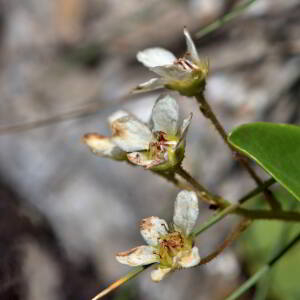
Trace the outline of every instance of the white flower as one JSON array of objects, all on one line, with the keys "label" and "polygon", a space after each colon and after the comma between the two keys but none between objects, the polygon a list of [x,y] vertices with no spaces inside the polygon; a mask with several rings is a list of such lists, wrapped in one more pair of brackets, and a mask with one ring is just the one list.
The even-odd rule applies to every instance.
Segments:
[{"label": "white flower", "polygon": [[161,77],[149,79],[150,80],[139,85],[133,92],[143,92],[164,87],[177,91],[183,95],[188,96],[192,96],[201,95],[203,92],[205,87],[206,79],[208,72],[208,61],[201,61],[199,57],[193,41],[189,33],[185,27],[184,30],[184,34],[186,39],[187,51],[183,57],[176,59],[173,53],[165,49],[159,47],[146,49],[137,53],[137,60]]},{"label": "white flower", "polygon": [[179,111],[178,105],[175,99],[167,95],[158,99],[153,107],[150,124],[146,125],[134,116],[124,111],[119,111],[115,113],[108,119],[113,133],[112,137],[103,136],[96,133],[89,133],[83,136],[83,140],[93,152],[98,155],[118,160],[128,160],[132,163],[156,171],[165,171],[175,167],[181,162],[184,156],[185,139],[190,122],[191,122],[192,114],[184,120],[180,128],[178,127]]},{"label": "white flower", "polygon": [[169,227],[166,221],[157,217],[149,217],[142,220],[140,224],[140,230],[141,234],[148,245],[139,246],[125,252],[117,253],[116,258],[120,263],[132,266],[137,266],[146,265],[154,263],[158,263],[157,268],[151,272],[151,279],[156,282],[161,280],[171,271],[176,269],[193,267],[200,263],[200,258],[198,248],[194,246],[193,237],[191,234],[197,219],[199,211],[198,204],[198,200],[195,192],[187,191],[183,190],[176,197],[173,222]]}]

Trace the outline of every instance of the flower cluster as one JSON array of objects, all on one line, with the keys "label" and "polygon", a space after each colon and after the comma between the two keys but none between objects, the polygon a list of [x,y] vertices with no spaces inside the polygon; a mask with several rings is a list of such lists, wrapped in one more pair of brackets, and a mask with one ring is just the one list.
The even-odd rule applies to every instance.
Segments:
[{"label": "flower cluster", "polygon": [[188,128],[191,121],[192,113],[185,119],[180,127],[178,126],[179,116],[179,108],[176,100],[168,95],[159,97],[154,106],[152,111],[151,120],[149,125],[145,124],[133,115],[123,111],[118,111],[108,118],[113,133],[111,137],[102,136],[96,133],[89,133],[83,136],[83,140],[96,155],[107,157],[117,160],[127,160],[132,163],[156,171],[165,171],[173,168],[180,164],[184,156],[185,140]]},{"label": "flower cluster", "polygon": [[[116,112],[107,119],[112,131],[112,136],[104,136],[97,133],[84,134],[83,141],[95,155],[131,163],[158,172],[170,172],[171,176],[177,172],[184,157],[186,136],[192,117],[192,112],[179,126],[179,108],[175,99],[168,95],[163,95],[158,98],[152,110],[150,122],[146,124],[130,113],[122,110]],[[156,282],[160,281],[169,273],[177,269],[193,267],[200,263],[200,257],[198,249],[194,244],[194,236],[192,232],[199,213],[198,200],[195,192],[183,190],[176,196],[173,221],[170,225],[164,220],[154,216],[143,219],[140,224],[140,230],[141,234],[148,245],[139,246],[125,252],[118,253],[116,258],[120,263],[135,266],[147,265],[156,263],[157,267],[151,273],[152,280]],[[151,48],[137,53],[137,59],[151,70],[161,77],[154,78],[138,86],[134,91],[139,92],[165,87],[186,96],[201,96],[204,90],[208,71],[208,63],[200,60],[194,44],[188,31],[184,28],[184,33],[188,50],[183,57],[177,59],[170,51],[160,48]]]},{"label": "flower cluster", "polygon": [[193,267],[200,263],[200,258],[198,249],[194,244],[192,232],[198,216],[199,211],[198,204],[198,200],[195,192],[188,191],[184,190],[179,193],[176,199],[173,219],[173,223],[168,225],[166,221],[157,217],[149,217],[142,220],[140,224],[140,231],[142,236],[148,245],[138,246],[128,251],[122,252],[117,254],[116,258],[120,263],[132,266],[137,266],[146,265],[154,263],[158,263],[157,268],[151,272],[151,276],[152,280],[157,282],[163,279],[167,274],[176,269]]},{"label": "flower cluster", "polygon": [[137,54],[137,60],[161,77],[157,78],[153,78],[139,85],[133,92],[143,92],[165,87],[169,89],[178,91],[181,94],[187,96],[197,96],[202,94],[205,88],[207,73],[208,75],[208,62],[200,60],[200,59],[193,41],[188,31],[184,28],[184,33],[187,46],[187,51],[184,56],[177,59],[176,58],[173,53],[165,49],[157,47],[145,49]]}]

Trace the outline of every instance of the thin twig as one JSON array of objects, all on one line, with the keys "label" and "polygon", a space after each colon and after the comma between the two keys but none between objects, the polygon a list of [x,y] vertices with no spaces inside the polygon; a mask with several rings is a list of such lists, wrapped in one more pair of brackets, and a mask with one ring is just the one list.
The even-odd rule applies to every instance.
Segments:
[{"label": "thin twig", "polygon": [[[281,228],[280,231],[279,236],[274,243],[274,245],[272,245],[272,249],[268,260],[275,256],[280,250],[282,246],[287,244],[288,239],[290,235],[289,235],[293,228],[293,224],[288,223],[284,223]],[[271,283],[272,281],[273,273],[265,276],[262,280],[258,282],[258,285],[256,289],[255,294],[254,300],[265,300]],[[298,204],[296,201],[293,201],[288,203],[288,209],[291,210],[297,209],[296,208]]]},{"label": "thin twig", "polygon": [[173,183],[174,185],[180,189],[192,190],[192,188],[188,185],[180,181],[175,177],[175,173],[173,172],[168,173],[166,172],[162,172],[152,171],[153,173],[154,174],[159,176],[165,179],[169,182]]},{"label": "thin twig", "polygon": [[274,178],[270,178],[264,182],[259,186],[238,200],[238,203],[241,204],[242,204],[251,198],[252,198],[257,195],[261,192],[262,192],[266,189],[277,182],[276,181]]},{"label": "thin twig", "polygon": [[226,208],[215,214],[207,221],[203,224],[202,224],[197,228],[194,229],[193,232],[194,235],[197,236],[208,229],[209,228],[220,221],[226,216],[232,212],[237,208],[239,207],[239,204],[231,204],[233,205],[229,206]]},{"label": "thin twig", "polygon": [[288,222],[300,222],[300,214],[299,212],[291,211],[287,211],[269,210],[271,211],[265,210],[251,210],[238,207],[231,213],[236,214],[244,216],[254,220],[255,219],[277,220],[280,220]]},{"label": "thin twig", "polygon": [[94,114],[98,113],[102,110],[109,108],[113,106],[123,104],[129,101],[133,101],[139,99],[138,97],[132,99],[133,96],[128,94],[114,101],[103,103],[92,103],[87,105],[87,106],[75,109],[65,112],[54,115],[43,119],[21,123],[19,124],[0,127],[0,135],[11,134],[26,131],[51,125],[71,120],[88,117]]},{"label": "thin twig", "polygon": [[153,265],[154,264],[149,264],[151,265],[142,266],[134,268],[133,270],[113,283],[90,300],[96,300],[101,298],[108,294],[114,290],[128,281],[134,278],[146,269]]},{"label": "thin twig", "polygon": [[[233,153],[237,151],[236,150],[228,141],[228,137],[227,133],[214,113],[209,104],[206,100],[203,94],[201,94],[195,97],[197,100],[200,106],[200,110],[205,117],[210,120],[217,131],[222,138],[224,142]],[[263,182],[245,159],[238,159],[238,161],[245,169],[258,186],[261,186]],[[265,188],[264,193],[265,198],[271,207],[272,209],[276,210],[280,209],[280,205],[276,199],[275,198],[271,191],[270,191],[266,189]]]},{"label": "thin twig", "polygon": [[233,293],[228,297],[224,300],[236,300],[259,280],[270,270],[273,265],[279,261],[281,257],[282,257],[295,245],[300,241],[300,234],[298,234],[289,244],[280,251],[277,255],[261,268],[253,275],[243,284]]},{"label": "thin twig", "polygon": [[225,207],[231,204],[229,202],[222,198],[218,196],[213,195],[201,184],[196,180],[181,166],[180,166],[174,171],[183,178],[190,184],[191,184],[198,193],[198,195],[201,199],[210,204],[214,204],[220,207]]},{"label": "thin twig", "polygon": [[[219,134],[222,138],[224,142],[233,153],[237,151],[236,150],[228,141],[228,137],[227,133],[216,116],[209,104],[203,95],[199,96],[196,97],[196,98],[200,106],[200,110],[205,117],[210,120],[213,125]],[[248,172],[253,179],[258,185],[262,184],[262,182],[258,175],[255,172],[249,165],[248,162],[243,159],[238,159],[238,160],[241,164]]]},{"label": "thin twig", "polygon": [[206,264],[213,260],[215,258],[221,253],[229,246],[233,243],[232,242],[236,240],[240,235],[242,233],[249,227],[252,221],[251,220],[246,218],[247,219],[243,219],[237,226],[224,241],[214,252],[205,257],[201,259],[200,264],[201,265]]},{"label": "thin twig", "polygon": [[247,194],[238,200],[236,204],[233,204],[222,210],[214,215],[206,222],[198,227],[194,229],[193,234],[196,236],[200,234],[215,224],[220,221],[226,216],[231,213],[241,205],[250,199],[254,197],[263,191],[263,189],[268,187],[277,182],[272,178],[270,178],[270,179],[264,182],[262,186],[258,187]]},{"label": "thin twig", "polygon": [[209,33],[214,31],[221,27],[225,24],[238,16],[247,8],[257,0],[248,0],[236,6],[233,10],[226,14],[224,16],[209,24],[202,29],[195,35],[197,38],[201,38]]}]

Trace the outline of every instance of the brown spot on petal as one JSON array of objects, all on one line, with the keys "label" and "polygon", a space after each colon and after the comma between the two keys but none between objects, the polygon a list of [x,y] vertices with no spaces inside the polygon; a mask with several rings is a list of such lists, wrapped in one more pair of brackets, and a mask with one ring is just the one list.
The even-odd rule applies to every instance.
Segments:
[{"label": "brown spot on petal", "polygon": [[135,247],[129,250],[117,253],[117,256],[121,256],[123,257],[128,256],[133,253],[137,251],[139,247]]},{"label": "brown spot on petal", "polygon": [[151,221],[152,217],[147,217],[149,218],[142,219],[140,222],[140,229],[143,230],[149,230],[153,227],[153,223]]},{"label": "brown spot on petal", "polygon": [[88,143],[89,140],[96,139],[100,140],[103,139],[108,138],[105,136],[101,135],[97,133],[88,133],[86,134],[81,138],[81,142],[86,143]]},{"label": "brown spot on petal", "polygon": [[118,121],[114,121],[111,126],[112,128],[113,136],[124,137],[127,135],[126,132],[126,130],[124,130],[124,127],[122,123]]},{"label": "brown spot on petal", "polygon": [[108,137],[101,135],[97,133],[87,133],[87,135],[86,133],[83,137],[82,136],[80,141],[85,144],[90,145],[94,142],[96,142],[100,140],[107,139],[108,139]]}]

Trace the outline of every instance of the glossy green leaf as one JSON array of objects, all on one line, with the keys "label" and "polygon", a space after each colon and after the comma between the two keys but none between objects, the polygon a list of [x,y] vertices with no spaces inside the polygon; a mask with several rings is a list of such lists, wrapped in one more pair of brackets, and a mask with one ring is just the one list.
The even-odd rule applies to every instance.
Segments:
[{"label": "glossy green leaf", "polygon": [[236,128],[230,133],[228,139],[231,144],[238,150],[254,160],[300,201],[300,126],[281,124],[257,122],[243,125]]}]

